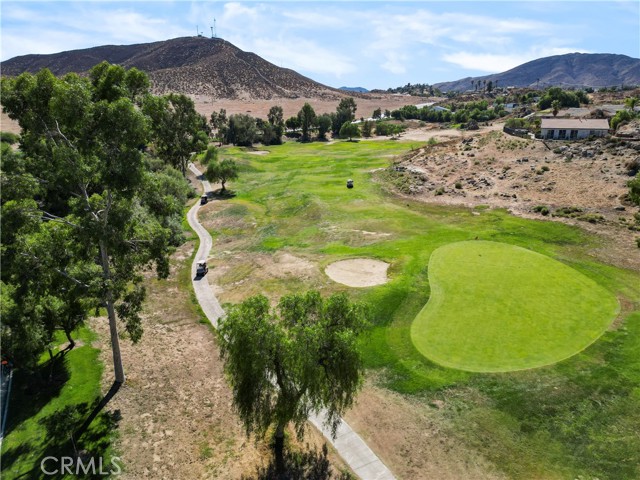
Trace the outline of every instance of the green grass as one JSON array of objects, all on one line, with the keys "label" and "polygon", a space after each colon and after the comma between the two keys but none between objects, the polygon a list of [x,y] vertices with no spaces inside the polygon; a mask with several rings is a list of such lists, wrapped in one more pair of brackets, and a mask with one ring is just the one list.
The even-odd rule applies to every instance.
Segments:
[{"label": "green grass", "polygon": [[[509,478],[563,478],[640,479],[640,439],[637,433],[640,410],[640,317],[640,307],[640,273],[599,263],[591,254],[602,242],[579,229],[556,222],[518,218],[503,210],[480,207],[473,209],[429,205],[388,194],[383,186],[371,180],[384,178],[371,170],[387,166],[394,155],[401,154],[420,144],[394,141],[363,141],[358,143],[310,144],[291,143],[267,148],[271,153],[263,156],[251,155],[239,148],[222,149],[221,156],[235,158],[242,167],[240,179],[229,185],[238,195],[227,203],[234,209],[228,212],[228,219],[241,223],[243,233],[214,231],[214,249],[229,250],[231,255],[284,252],[299,255],[323,267],[335,260],[357,257],[371,257],[390,262],[390,283],[372,288],[354,289],[328,282],[322,285],[323,292],[342,289],[372,306],[372,326],[360,345],[366,365],[381,385],[423,401],[426,409],[434,399],[441,400],[448,433],[489,459]],[[411,324],[431,297],[428,266],[431,254],[444,245],[477,238],[481,241],[492,241],[520,247],[546,256],[570,267],[606,290],[603,298],[617,297],[625,308],[610,330],[582,352],[556,364],[529,370],[489,374],[462,371],[433,363],[418,351],[411,338]],[[282,281],[251,279],[253,290],[274,296],[312,286]],[[379,236],[364,236],[353,230],[385,233]],[[349,177],[355,180],[355,188],[349,191],[344,184]]]},{"label": "green grass", "polygon": [[437,363],[448,367],[477,372],[501,372],[538,367],[565,359],[584,349],[602,334],[618,313],[619,306],[615,296],[583,274],[553,259],[519,247],[501,243],[481,241],[469,241],[449,244],[436,250],[431,256],[429,264],[429,278],[432,294],[427,304],[416,317],[411,328],[411,338],[418,351]]},{"label": "green grass", "polygon": [[[100,383],[103,368],[99,360],[99,350],[90,345],[95,335],[85,327],[76,334],[80,344],[64,355],[59,355],[52,364],[47,353],[42,359],[39,367],[31,376],[16,370],[10,400],[6,436],[2,445],[2,478],[7,480],[17,478],[39,479],[44,478],[64,478],[59,476],[45,476],[40,469],[40,462],[47,456],[75,456],[69,435],[79,427],[101,398]],[[105,466],[109,466],[113,453],[111,445],[115,432],[116,420],[103,411],[92,423],[81,439],[75,439],[77,449],[88,451],[91,457],[103,457]],[[64,343],[64,334],[57,337],[58,344]],[[55,463],[50,463],[50,470],[55,469]]]}]

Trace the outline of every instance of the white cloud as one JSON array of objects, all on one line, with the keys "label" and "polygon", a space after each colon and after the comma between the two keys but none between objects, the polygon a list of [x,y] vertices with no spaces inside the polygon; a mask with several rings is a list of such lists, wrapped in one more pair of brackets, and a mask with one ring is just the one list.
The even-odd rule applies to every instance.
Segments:
[{"label": "white cloud", "polygon": [[62,10],[58,9],[41,12],[24,8],[13,8],[3,12],[2,27],[2,49],[1,58],[6,59],[19,55],[36,53],[45,54],[106,44],[125,44],[163,40],[186,35],[194,35],[192,32],[172,23],[168,19],[152,15],[140,13],[128,8],[119,8],[111,9],[88,4],[69,4],[69,8]]},{"label": "white cloud", "polygon": [[351,21],[344,17],[343,12],[338,12],[333,16],[328,14],[310,11],[290,11],[286,10],[281,13],[286,20],[286,24],[287,28],[295,27],[296,28],[318,28],[322,29],[337,28],[350,28]]},{"label": "white cloud", "polygon": [[252,48],[260,52],[262,56],[276,65],[311,73],[332,75],[338,78],[344,75],[355,71],[354,62],[346,56],[328,50],[309,40],[289,37],[284,41],[280,39],[262,38],[254,40]]},{"label": "white cloud", "polygon": [[226,20],[229,20],[233,18],[238,17],[246,19],[248,16],[252,19],[256,19],[264,8],[263,6],[249,7],[245,4],[234,2],[224,4],[223,18]]},{"label": "white cloud", "polygon": [[390,72],[397,75],[406,73],[407,69],[405,65],[409,59],[408,55],[400,53],[394,52],[390,52],[385,55],[386,61],[381,64],[381,68]]}]

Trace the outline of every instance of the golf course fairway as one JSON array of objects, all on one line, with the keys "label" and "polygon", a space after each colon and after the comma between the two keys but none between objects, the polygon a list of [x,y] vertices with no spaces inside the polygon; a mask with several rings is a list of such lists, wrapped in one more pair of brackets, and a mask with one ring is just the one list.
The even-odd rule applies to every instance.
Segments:
[{"label": "golf course fairway", "polygon": [[443,366],[474,372],[501,372],[533,368],[555,363],[579,352],[598,339],[615,318],[619,309],[618,301],[610,292],[578,271],[551,258],[517,246],[487,241],[465,241],[446,245],[434,251],[429,262],[429,280],[431,287],[431,297],[412,323],[411,336],[414,345],[422,355]]}]

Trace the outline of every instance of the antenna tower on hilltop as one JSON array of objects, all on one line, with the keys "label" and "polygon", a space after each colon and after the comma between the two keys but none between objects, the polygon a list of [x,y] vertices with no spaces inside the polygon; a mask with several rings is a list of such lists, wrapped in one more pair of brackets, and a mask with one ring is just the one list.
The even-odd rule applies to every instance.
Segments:
[{"label": "antenna tower on hilltop", "polygon": [[212,27],[213,33],[213,38],[217,38],[217,37],[216,20],[214,16],[214,22],[213,20],[214,26]]}]

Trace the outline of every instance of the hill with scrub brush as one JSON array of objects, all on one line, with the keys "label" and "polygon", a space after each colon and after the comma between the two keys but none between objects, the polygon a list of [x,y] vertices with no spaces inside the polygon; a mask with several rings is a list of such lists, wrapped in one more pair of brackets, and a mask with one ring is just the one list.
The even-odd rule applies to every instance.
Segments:
[{"label": "hill with scrub brush", "polygon": [[3,75],[15,76],[25,72],[35,73],[43,68],[48,68],[56,75],[63,75],[70,72],[85,74],[95,65],[105,60],[113,64],[119,64],[127,68],[136,67],[149,75],[154,93],[162,94],[172,92],[196,95],[206,95],[216,99],[232,99],[243,100],[304,97],[308,98],[339,99],[352,92],[342,92],[314,81],[292,70],[279,67],[250,52],[245,52],[222,38],[182,37],[164,41],[131,45],[109,45],[45,55],[25,55],[6,60],[1,66]]}]

